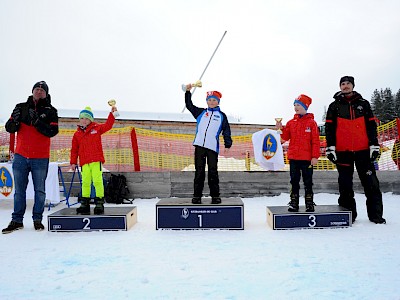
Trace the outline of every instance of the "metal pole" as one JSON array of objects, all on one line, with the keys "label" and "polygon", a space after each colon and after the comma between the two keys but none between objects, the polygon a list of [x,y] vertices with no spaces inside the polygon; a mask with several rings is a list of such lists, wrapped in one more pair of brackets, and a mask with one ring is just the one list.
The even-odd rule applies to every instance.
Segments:
[{"label": "metal pole", "polygon": [[[217,46],[208,62],[206,66],[199,79],[200,80],[201,80],[209,65],[215,54],[219,47],[227,32],[228,31],[225,31]],[[192,94],[193,95],[196,89],[196,87],[194,87]],[[182,112],[181,112],[182,114],[185,110],[186,106],[184,106]]]}]

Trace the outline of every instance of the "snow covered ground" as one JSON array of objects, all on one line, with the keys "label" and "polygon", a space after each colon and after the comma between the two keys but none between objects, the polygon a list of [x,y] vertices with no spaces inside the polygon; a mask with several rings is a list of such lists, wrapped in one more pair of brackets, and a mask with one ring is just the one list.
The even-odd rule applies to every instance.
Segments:
[{"label": "snow covered ground", "polygon": [[[137,206],[138,222],[129,231],[113,232],[79,232],[75,233],[35,232],[31,220],[32,201],[29,201],[23,230],[0,236],[0,256],[2,260],[0,267],[0,299],[208,299],[400,299],[400,220],[398,216],[400,209],[400,195],[384,194],[384,216],[387,220],[387,225],[376,225],[367,220],[364,195],[356,194],[359,216],[352,228],[274,231],[266,223],[266,206],[286,205],[289,198],[288,193],[273,197],[245,198],[245,230],[233,231],[222,230],[180,231],[155,230],[155,205],[158,199],[136,199],[133,204]],[[12,210],[12,201],[0,201],[0,217],[3,229],[9,223]],[[317,194],[314,201],[318,204],[337,204],[337,195],[327,194]],[[51,213],[66,206],[60,203]]]}]

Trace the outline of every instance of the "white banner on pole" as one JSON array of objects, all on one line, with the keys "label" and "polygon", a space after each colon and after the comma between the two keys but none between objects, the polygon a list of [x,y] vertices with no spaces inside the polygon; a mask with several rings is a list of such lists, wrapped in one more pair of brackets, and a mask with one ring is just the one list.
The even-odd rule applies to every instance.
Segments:
[{"label": "white banner on pole", "polygon": [[283,151],[282,146],[280,140],[280,136],[275,130],[265,129],[252,134],[252,140],[253,146],[255,159],[256,163],[266,170],[270,170],[274,171],[281,170],[285,167]]}]

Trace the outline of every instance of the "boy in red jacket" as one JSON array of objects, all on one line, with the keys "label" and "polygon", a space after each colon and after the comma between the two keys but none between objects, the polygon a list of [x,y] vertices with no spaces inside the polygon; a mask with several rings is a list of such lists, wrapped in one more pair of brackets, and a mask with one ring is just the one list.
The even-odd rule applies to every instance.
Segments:
[{"label": "boy in red jacket", "polygon": [[105,161],[101,141],[101,135],[110,130],[115,122],[115,117],[117,114],[117,110],[114,105],[105,124],[99,124],[94,121],[93,114],[90,107],[87,107],[79,113],[79,124],[77,130],[74,134],[72,142],[71,155],[70,160],[71,168],[75,169],[79,156],[79,161],[82,171],[82,193],[79,199],[81,206],[77,210],[77,214],[90,214],[90,199],[92,181],[95,188],[95,201],[96,205],[94,209],[94,214],[104,214],[104,189],[102,171],[102,165]]},{"label": "boy in red jacket", "polygon": [[305,200],[306,212],[314,212],[313,190],[312,187],[313,165],[317,165],[320,154],[319,130],[312,113],[306,113],[312,101],[311,97],[302,94],[295,99],[294,104],[295,115],[293,119],[287,122],[286,126],[282,126],[281,122],[276,122],[276,127],[282,130],[281,139],[285,141],[290,140],[287,156],[290,163],[290,175],[292,188],[291,189],[289,206],[288,211],[296,213],[299,209],[299,201],[300,179],[302,174],[305,191]]}]

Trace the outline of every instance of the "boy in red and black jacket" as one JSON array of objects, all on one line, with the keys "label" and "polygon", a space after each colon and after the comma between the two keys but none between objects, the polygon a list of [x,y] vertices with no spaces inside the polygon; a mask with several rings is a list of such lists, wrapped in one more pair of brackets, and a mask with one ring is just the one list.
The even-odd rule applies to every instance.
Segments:
[{"label": "boy in red and black jacket", "polygon": [[354,165],[355,165],[367,199],[366,203],[368,216],[370,221],[379,224],[387,222],[382,216],[383,212],[382,195],[380,189],[378,180],[373,163],[380,154],[380,149],[377,137],[377,127],[372,110],[368,101],[362,98],[360,94],[353,90],[355,85],[353,76],[345,76],[340,79],[340,87],[341,91],[337,92],[334,96],[335,101],[331,103],[328,109],[325,123],[327,145],[326,152],[327,158],[336,164],[339,175],[338,181],[339,185],[339,197],[338,201],[339,205],[348,209],[352,210],[352,218],[354,223],[357,216],[356,202],[354,198],[353,181]]},{"label": "boy in red and black jacket", "polygon": [[290,177],[291,189],[289,206],[288,211],[296,213],[299,209],[299,201],[300,179],[303,176],[304,187],[305,191],[305,203],[307,212],[314,212],[314,196],[312,187],[313,183],[313,165],[317,165],[320,154],[319,131],[317,124],[312,113],[308,113],[307,111],[313,100],[306,95],[302,94],[295,99],[294,104],[295,115],[293,119],[287,122],[286,126],[282,126],[282,122],[277,122],[276,127],[282,130],[281,139],[285,141],[290,140],[287,156],[290,164]]}]

